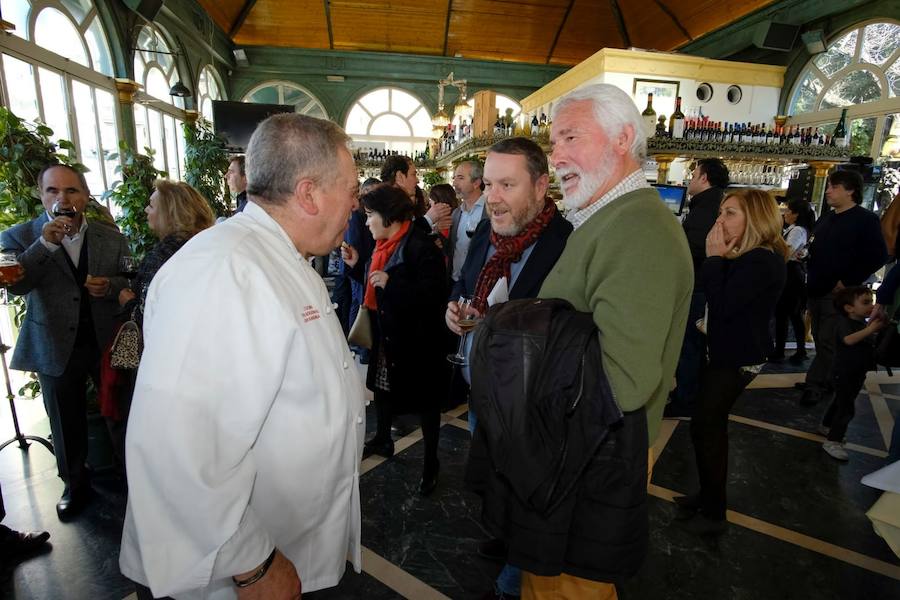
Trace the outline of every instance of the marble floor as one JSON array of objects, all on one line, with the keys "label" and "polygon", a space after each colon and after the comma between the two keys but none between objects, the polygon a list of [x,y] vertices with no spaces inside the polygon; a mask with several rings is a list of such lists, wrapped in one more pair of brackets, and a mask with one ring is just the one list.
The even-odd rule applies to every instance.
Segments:
[{"label": "marble floor", "polygon": [[[857,403],[858,413],[848,432],[849,463],[839,464],[824,454],[816,427],[824,407],[800,408],[793,384],[804,376],[776,365],[757,378],[735,405],[730,424],[729,531],[716,541],[695,538],[671,524],[675,511],[672,496],[692,490],[696,481],[688,422],[665,421],[656,449],[657,458],[650,488],[651,548],[640,574],[619,589],[621,599],[786,599],[897,600],[900,596],[900,562],[873,530],[865,514],[879,493],[858,483],[862,476],[884,465],[890,432],[900,415],[900,378],[872,373]],[[429,499],[416,495],[422,460],[422,442],[416,419],[401,418],[396,424],[396,455],[388,460],[372,457],[362,464],[364,570],[359,574],[349,571],[338,587],[304,596],[313,599],[480,598],[490,587],[501,566],[476,556],[474,548],[486,535],[479,521],[480,502],[461,483],[469,444],[465,405],[444,413],[440,445],[441,474],[438,489]],[[62,489],[51,454],[37,444],[22,452],[15,444],[0,452],[0,477],[8,514],[4,523],[16,529],[45,529],[51,532],[52,549],[23,563],[0,567],[0,597],[14,599],[75,599],[118,600],[131,597],[131,584],[118,573],[118,546],[125,503],[123,487],[104,466],[110,454],[100,422],[93,427],[91,463],[98,467],[94,477],[95,501],[75,522],[59,523],[54,506]],[[17,400],[21,426],[28,433],[47,435],[49,428],[39,400]],[[0,410],[0,438],[12,434],[9,409],[5,404]],[[375,428],[371,408],[369,430]]]}]

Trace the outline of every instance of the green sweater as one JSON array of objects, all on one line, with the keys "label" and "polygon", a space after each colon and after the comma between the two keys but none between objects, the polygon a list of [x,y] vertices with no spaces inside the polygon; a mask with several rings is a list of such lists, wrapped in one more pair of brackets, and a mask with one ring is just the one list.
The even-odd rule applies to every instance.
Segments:
[{"label": "green sweater", "polygon": [[570,235],[565,250],[544,282],[539,295],[544,298],[562,298],[569,301],[577,311],[591,312],[599,331],[605,370],[618,404],[626,412],[646,406],[650,446],[655,442],[668,393],[674,386],[674,374],[680,353],[693,287],[693,269],[690,251],[682,228],[653,189],[641,189],[624,195],[601,209]]}]

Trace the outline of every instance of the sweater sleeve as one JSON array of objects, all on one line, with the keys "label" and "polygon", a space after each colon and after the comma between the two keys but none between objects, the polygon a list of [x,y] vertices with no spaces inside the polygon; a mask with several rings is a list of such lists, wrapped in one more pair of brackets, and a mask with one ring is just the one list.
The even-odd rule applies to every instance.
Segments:
[{"label": "sweater sleeve", "polygon": [[887,262],[888,256],[887,249],[881,229],[879,219],[866,210],[865,219],[857,231],[856,244],[857,254],[854,260],[847,263],[846,279],[841,278],[845,285],[862,283]]},{"label": "sweater sleeve", "polygon": [[[593,245],[593,254],[586,262],[586,277],[587,303],[599,330],[604,366],[617,401],[624,411],[633,411],[646,405],[657,393],[661,386],[670,386],[671,382],[664,372],[664,354],[671,335],[682,336],[693,280],[693,269],[687,260],[687,249],[676,251],[672,245],[684,241],[676,239],[677,231],[673,226],[671,234],[645,238],[641,244],[631,243],[624,226],[617,232],[607,231],[607,240]],[[649,230],[666,231],[655,223],[646,221],[642,224]],[[622,250],[610,253],[611,248]]]}]

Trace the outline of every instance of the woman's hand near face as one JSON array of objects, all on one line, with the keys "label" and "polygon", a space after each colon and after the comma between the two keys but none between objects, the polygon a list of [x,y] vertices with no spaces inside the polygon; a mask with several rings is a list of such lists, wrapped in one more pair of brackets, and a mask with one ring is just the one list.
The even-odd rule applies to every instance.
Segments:
[{"label": "woman's hand near face", "polygon": [[737,238],[731,240],[731,242],[725,243],[724,228],[720,222],[716,222],[711,229],[706,239],[706,253],[707,257],[720,257],[724,256],[733,250],[738,242]]}]

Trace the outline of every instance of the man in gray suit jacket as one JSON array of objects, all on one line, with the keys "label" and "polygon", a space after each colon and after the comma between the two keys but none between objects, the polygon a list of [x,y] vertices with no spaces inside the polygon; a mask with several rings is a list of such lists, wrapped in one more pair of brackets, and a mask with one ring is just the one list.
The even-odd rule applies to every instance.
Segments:
[{"label": "man in gray suit jacket", "polygon": [[480,222],[489,218],[485,206],[485,199],[482,195],[484,185],[482,181],[483,167],[479,161],[468,160],[459,163],[454,170],[452,185],[462,203],[452,213],[452,222],[449,234],[448,252],[452,283],[451,287],[459,280],[462,267],[465,261],[471,237]]},{"label": "man in gray suit jacket", "polygon": [[118,276],[122,257],[128,254],[126,239],[109,225],[87,221],[83,213],[90,197],[84,176],[65,164],[44,168],[38,177],[42,203],[47,212],[31,221],[14,226],[0,234],[0,248],[16,253],[24,271],[24,278],[8,288],[11,293],[26,296],[27,311],[10,365],[13,369],[37,372],[50,422],[59,473],[66,485],[56,510],[61,519],[73,516],[84,506],[91,493],[85,466],[87,451],[86,387],[88,376],[99,388],[99,357],[113,333],[119,291],[128,285],[126,279]]}]

